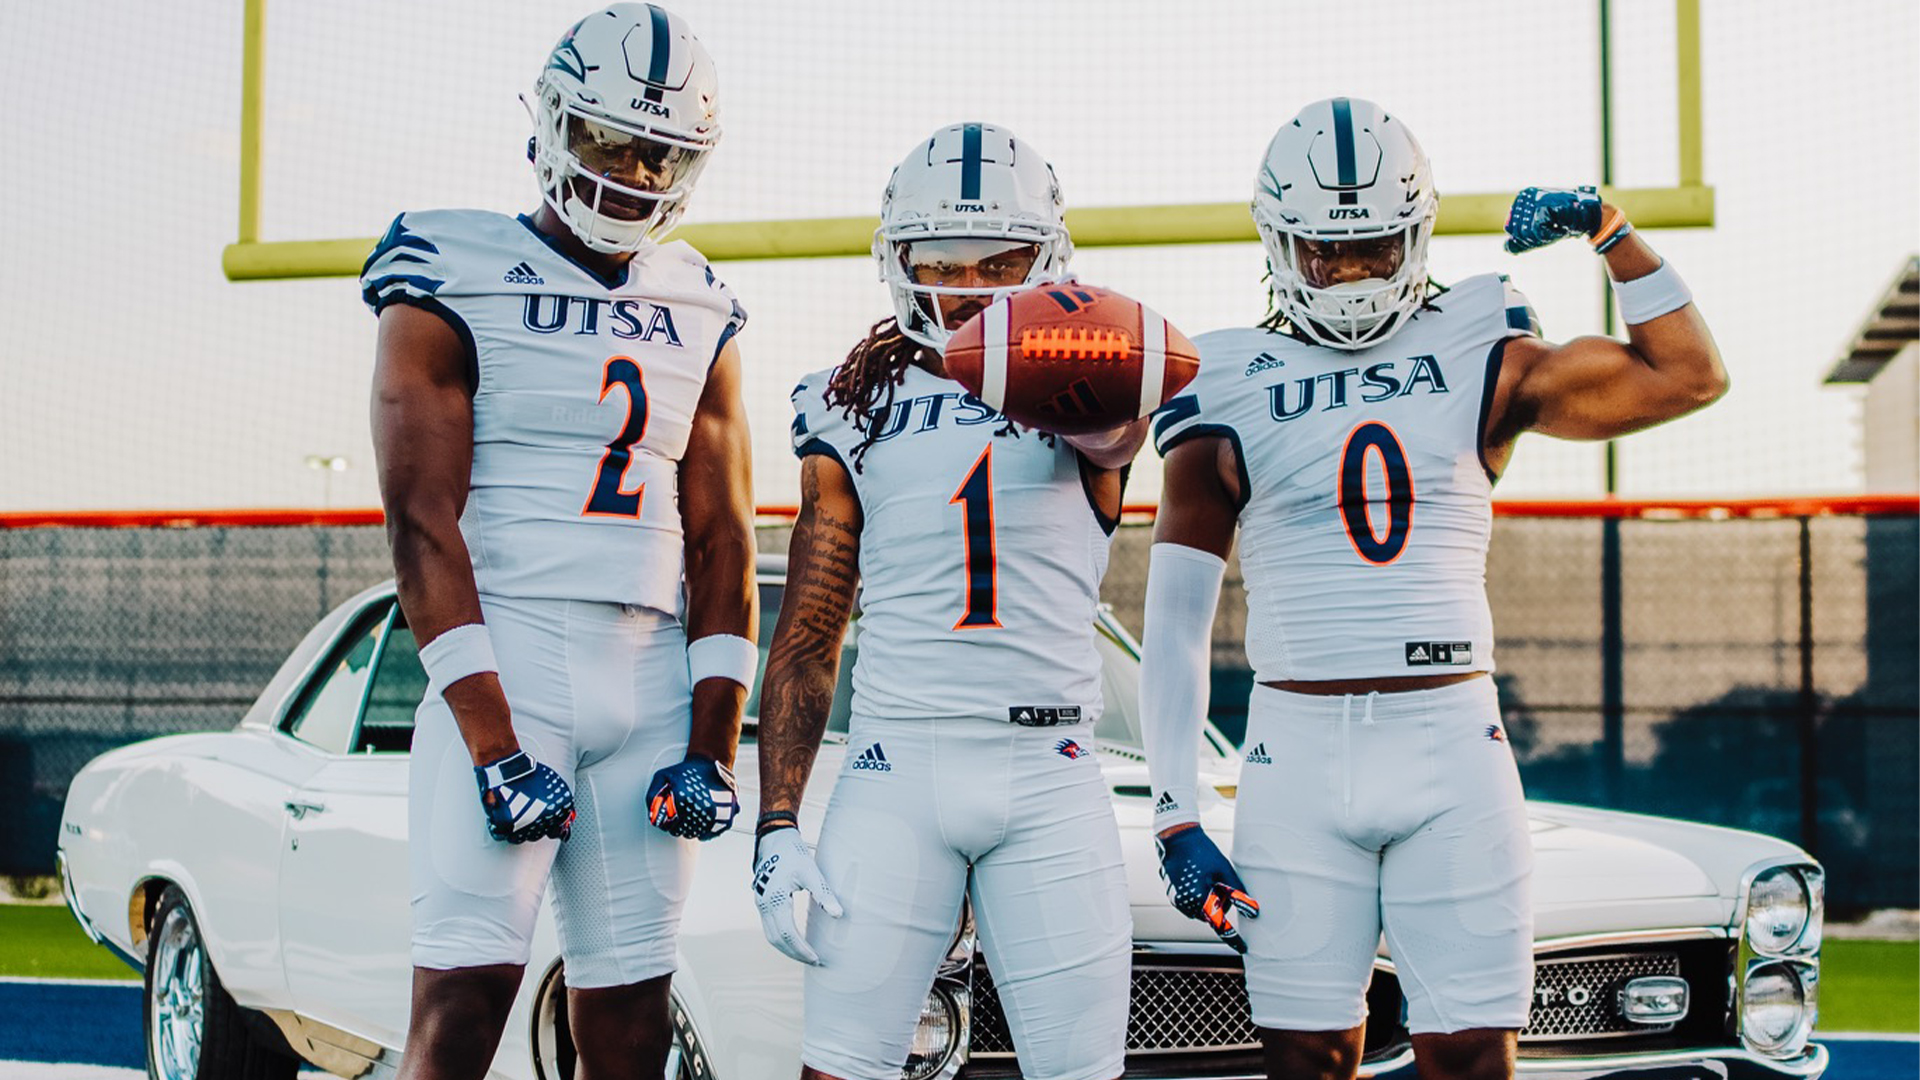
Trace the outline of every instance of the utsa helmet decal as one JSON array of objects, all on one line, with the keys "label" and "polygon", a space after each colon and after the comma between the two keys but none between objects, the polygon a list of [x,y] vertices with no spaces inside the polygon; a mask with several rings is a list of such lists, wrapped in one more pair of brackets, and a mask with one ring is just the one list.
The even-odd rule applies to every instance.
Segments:
[{"label": "utsa helmet decal", "polygon": [[[891,293],[899,327],[910,338],[932,348],[943,348],[951,334],[941,316],[938,296],[999,297],[1021,287],[1055,282],[1065,278],[1072,248],[1063,219],[1064,205],[1052,167],[1036,152],[1005,129],[982,123],[961,123],[942,128],[916,147],[894,170],[883,200],[881,223],[873,238],[872,251]],[[1002,247],[1031,249],[1031,263],[1009,281],[955,285],[916,280],[913,264],[916,244],[928,247],[950,241],[998,242]],[[961,258],[992,259],[990,243]]]},{"label": "utsa helmet decal", "polygon": [[533,103],[535,130],[530,149],[543,198],[589,248],[604,253],[637,251],[668,231],[678,220],[705,161],[718,140],[717,82],[712,61],[683,19],[654,4],[616,3],[579,21],[555,46],[535,86]]},{"label": "utsa helmet decal", "polygon": [[[1355,98],[1334,98],[1312,103],[1281,127],[1270,142],[1259,175],[1251,211],[1268,257],[1274,304],[1294,328],[1315,342],[1343,350],[1364,349],[1389,338],[1424,301],[1427,287],[1426,253],[1438,207],[1427,157],[1409,130],[1374,103]],[[1334,250],[1327,245],[1366,245],[1377,254],[1372,263],[1391,271],[1355,280],[1330,280],[1314,255]]]}]

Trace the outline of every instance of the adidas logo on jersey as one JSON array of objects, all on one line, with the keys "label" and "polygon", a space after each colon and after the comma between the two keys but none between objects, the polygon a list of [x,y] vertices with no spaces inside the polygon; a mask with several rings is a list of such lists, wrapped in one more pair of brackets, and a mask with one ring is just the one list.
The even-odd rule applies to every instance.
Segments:
[{"label": "adidas logo on jersey", "polygon": [[1405,646],[1406,664],[1410,666],[1466,666],[1472,664],[1472,647],[1470,642],[1407,642]]},{"label": "adidas logo on jersey", "polygon": [[1272,764],[1272,759],[1265,749],[1263,742],[1257,744],[1247,755],[1246,762],[1256,764]]},{"label": "adidas logo on jersey", "polygon": [[876,742],[863,751],[852,763],[851,768],[857,771],[890,772],[893,768],[884,753],[880,744]]},{"label": "adidas logo on jersey", "polygon": [[1268,353],[1262,352],[1255,357],[1248,365],[1244,373],[1247,378],[1262,372],[1285,366],[1284,361]]},{"label": "adidas logo on jersey", "polygon": [[1173,798],[1170,792],[1163,792],[1155,804],[1155,813],[1159,814],[1179,810],[1181,805]]},{"label": "adidas logo on jersey", "polygon": [[511,284],[541,285],[545,284],[544,279],[527,263],[523,261],[513,267],[503,275],[503,282]]}]

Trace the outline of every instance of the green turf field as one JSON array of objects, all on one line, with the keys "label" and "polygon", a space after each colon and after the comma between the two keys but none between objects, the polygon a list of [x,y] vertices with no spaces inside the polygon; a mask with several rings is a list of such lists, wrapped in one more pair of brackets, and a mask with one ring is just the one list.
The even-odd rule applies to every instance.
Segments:
[{"label": "green turf field", "polygon": [[0,976],[22,976],[57,978],[134,979],[140,975],[107,949],[89,941],[65,906],[0,904]]},{"label": "green turf field", "polygon": [[1820,993],[1820,1028],[1832,1031],[1881,1032],[1920,1032],[1920,942],[1829,940],[1823,945]]},{"label": "green turf field", "polygon": [[[1920,1032],[1920,942],[1830,941],[1823,948],[1820,1028],[1831,1031]],[[103,947],[90,944],[66,908],[59,906],[0,905],[0,975],[58,978],[137,978],[137,974]]]}]

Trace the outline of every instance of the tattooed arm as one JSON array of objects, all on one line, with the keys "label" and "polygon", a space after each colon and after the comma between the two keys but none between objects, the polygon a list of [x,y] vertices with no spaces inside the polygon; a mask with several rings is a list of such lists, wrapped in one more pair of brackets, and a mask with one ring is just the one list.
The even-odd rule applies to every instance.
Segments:
[{"label": "tattooed arm", "polygon": [[763,684],[759,726],[760,809],[763,821],[772,813],[796,814],[831,711],[842,643],[857,584],[861,510],[851,477],[835,458],[813,453],[802,460],[802,501],[790,543],[788,577]]}]

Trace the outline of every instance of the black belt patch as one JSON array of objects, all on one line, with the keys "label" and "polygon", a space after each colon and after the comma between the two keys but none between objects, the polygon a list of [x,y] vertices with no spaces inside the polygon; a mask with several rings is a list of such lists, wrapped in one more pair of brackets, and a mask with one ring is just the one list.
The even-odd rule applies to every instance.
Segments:
[{"label": "black belt patch", "polygon": [[1073,724],[1078,724],[1082,718],[1082,708],[1076,705],[1042,706],[1029,705],[1009,707],[1009,721],[1017,725],[1032,727],[1046,727]]},{"label": "black belt patch", "polygon": [[1469,666],[1473,661],[1471,642],[1406,642],[1405,647],[1406,664],[1410,666]]}]

